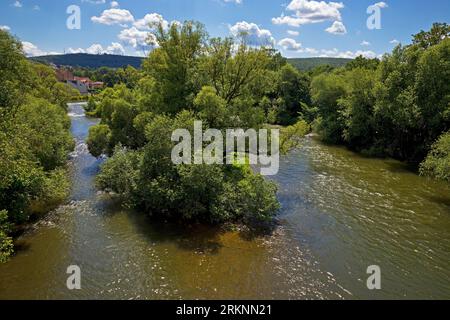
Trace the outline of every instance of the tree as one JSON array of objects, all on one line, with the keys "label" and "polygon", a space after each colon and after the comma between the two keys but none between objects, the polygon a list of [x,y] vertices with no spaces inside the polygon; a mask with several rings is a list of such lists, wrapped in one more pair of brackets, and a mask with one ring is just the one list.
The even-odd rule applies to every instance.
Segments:
[{"label": "tree", "polygon": [[156,91],[161,97],[161,103],[158,107],[163,111],[173,115],[184,108],[189,108],[192,104],[194,85],[191,80],[191,75],[194,74],[197,67],[197,58],[203,53],[206,39],[206,33],[202,24],[195,22],[188,21],[183,24],[173,23],[167,31],[162,24],[158,25],[155,32],[156,40],[159,45],[157,49],[153,50],[143,64],[143,68],[146,75],[150,76],[156,80]]},{"label": "tree", "polygon": [[319,110],[318,129],[325,141],[344,144],[358,151],[377,156],[387,156],[417,164],[421,163],[432,145],[442,133],[448,131],[450,127],[450,41],[448,37],[449,27],[445,24],[435,24],[431,30],[414,36],[413,44],[408,46],[397,46],[391,54],[386,54],[381,61],[367,59],[360,57],[349,63],[345,68],[337,69],[331,73],[323,73],[313,78],[311,89],[313,104]]},{"label": "tree", "polygon": [[418,46],[423,49],[427,49],[430,47],[438,44],[442,41],[450,37],[450,26],[446,23],[434,23],[430,31],[422,31],[415,35],[413,35],[413,44]]},{"label": "tree", "polygon": [[343,143],[343,134],[345,126],[345,121],[343,115],[343,110],[342,106],[338,104],[338,100],[344,96],[346,91],[346,85],[344,79],[336,73],[328,74],[324,73],[314,78],[311,84],[311,94],[314,105],[318,108],[319,120],[319,131],[323,140],[332,143]]},{"label": "tree", "polygon": [[423,143],[417,147],[421,147],[420,153],[420,157],[424,157],[431,146],[441,134],[450,128],[450,39],[446,39],[435,46],[429,48],[419,59],[417,65],[418,65],[415,80],[416,101],[420,114],[420,120],[418,123],[419,129],[422,133]]},{"label": "tree", "polygon": [[[116,192],[124,198],[126,204],[154,216],[181,221],[199,221],[211,223],[238,222],[253,220],[270,220],[279,208],[275,184],[254,173],[249,164],[207,165],[173,164],[172,151],[176,144],[171,138],[175,129],[187,129],[192,137],[195,120],[203,120],[203,129],[213,128],[222,130],[232,128],[262,128],[270,113],[281,107],[283,99],[279,97],[280,68],[286,66],[285,60],[272,50],[261,48],[251,48],[242,43],[236,45],[232,39],[212,39],[208,41],[202,25],[188,21],[184,25],[173,24],[166,30],[163,25],[156,26],[155,39],[159,45],[144,62],[144,72],[134,88],[125,88],[118,86],[106,89],[98,97],[97,112],[102,118],[100,125],[92,128],[88,140],[89,149],[96,156],[106,152],[111,156],[104,164],[96,181],[100,188]],[[307,93],[309,82],[307,76],[287,66],[286,71],[284,91],[293,107],[293,114],[307,109],[302,103],[309,102]],[[284,131],[282,147],[286,150],[298,145],[297,137],[309,131],[309,125],[302,121]],[[295,83],[289,88],[291,72]],[[295,145],[288,141],[295,138]]]},{"label": "tree", "polygon": [[289,64],[287,64],[280,69],[279,88],[279,96],[284,100],[284,113],[281,117],[281,123],[286,124],[292,123],[294,121],[301,115],[307,119],[304,119],[311,122],[313,120],[305,114],[307,110],[303,110],[303,106],[312,104],[309,90],[310,82],[309,78],[304,74],[299,72],[296,68]]},{"label": "tree", "polygon": [[31,89],[31,71],[29,65],[22,52],[22,46],[20,42],[12,37],[7,31],[0,30],[0,115],[0,122],[8,113],[13,111],[24,102],[27,94]]},{"label": "tree", "polygon": [[134,126],[134,118],[138,115],[138,111],[136,107],[124,100],[120,99],[116,99],[112,101],[112,109],[114,110],[111,117],[110,130],[111,128],[110,144],[113,146],[120,144],[134,148],[138,146],[137,136],[138,134]]},{"label": "tree", "polygon": [[205,86],[201,90],[196,97],[194,101],[195,110],[199,113],[200,118],[208,122],[209,125],[213,128],[226,128],[229,122],[226,105],[226,101],[217,95],[214,88],[209,86]]},{"label": "tree", "polygon": [[360,69],[366,69],[375,71],[378,67],[380,60],[378,59],[372,59],[361,56],[358,56],[353,60],[346,64],[345,67],[347,70],[351,70],[359,68]]},{"label": "tree", "polygon": [[269,51],[263,48],[256,49],[246,46],[245,43],[235,44],[233,40],[229,38],[223,40],[215,38],[210,41],[208,48],[208,54],[202,62],[201,68],[208,82],[210,82],[215,89],[217,94],[226,101],[227,106],[231,105],[234,100],[241,97],[245,94],[247,94],[246,90],[260,74],[261,71],[267,69],[270,65],[272,61]]},{"label": "tree", "polygon": [[375,100],[373,90],[376,80],[375,74],[371,71],[370,68],[358,68],[352,69],[343,75],[347,86],[345,95],[338,101],[338,105],[342,108],[342,115],[345,122],[345,126],[343,132],[343,139],[349,146],[358,150],[363,150],[371,147],[374,143],[374,139],[376,135],[376,131],[374,121],[374,110]]},{"label": "tree", "polygon": [[74,147],[73,139],[69,131],[70,127],[70,120],[63,109],[57,106],[49,104],[48,100],[34,99],[20,107],[16,116],[15,121],[25,124],[26,129],[26,137],[30,150],[42,168],[47,171],[53,170],[65,164],[68,154]]},{"label": "tree", "polygon": [[97,125],[90,128],[87,143],[90,152],[93,156],[98,157],[104,154],[111,154],[111,147],[110,143],[111,139],[111,131],[108,125]]}]

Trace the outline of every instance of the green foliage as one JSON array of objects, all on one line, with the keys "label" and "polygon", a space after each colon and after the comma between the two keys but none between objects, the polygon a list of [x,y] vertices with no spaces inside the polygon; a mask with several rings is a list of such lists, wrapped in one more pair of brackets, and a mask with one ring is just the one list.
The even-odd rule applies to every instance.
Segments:
[{"label": "green foliage", "polygon": [[342,135],[344,142],[351,146],[362,148],[369,146],[373,143],[373,139],[376,129],[374,125],[374,109],[375,99],[373,93],[373,88],[375,84],[375,79],[374,74],[369,68],[364,69],[362,68],[356,68],[349,72],[344,74],[343,76],[347,86],[345,95],[338,101],[339,107],[343,110],[342,115],[344,121],[344,127]]},{"label": "green foliage", "polygon": [[447,132],[440,137],[437,142],[433,145],[429,154],[420,167],[420,174],[449,182],[450,182],[450,132]]},{"label": "green foliage", "polygon": [[[137,69],[130,65],[122,67],[114,68],[103,65],[103,66],[94,69],[88,68],[81,68],[79,67],[73,68],[73,72],[74,76],[90,78],[93,81],[99,82],[103,82],[106,87],[114,87],[115,85],[122,84],[131,89],[136,87],[137,83],[141,77],[141,72]],[[141,58],[136,58],[140,61]]]},{"label": "green foliage", "polygon": [[301,73],[291,65],[287,64],[280,69],[279,96],[284,101],[283,112],[279,114],[281,124],[288,124],[294,120],[300,115],[305,121],[311,122],[313,119],[308,111],[305,107],[311,104],[311,100],[309,88],[310,84],[310,80],[306,75]]},{"label": "green foliage", "polygon": [[305,120],[300,120],[294,125],[282,128],[280,138],[280,151],[282,154],[286,154],[290,151],[294,149],[299,147],[302,141],[302,138],[310,132],[311,128],[309,124]]},{"label": "green foliage", "polygon": [[52,68],[38,63],[34,63],[30,65],[33,70],[28,71],[33,79],[33,91],[32,95],[46,100],[57,105],[63,109],[67,109],[67,102],[74,100],[78,100],[81,96],[78,90],[67,84],[59,82],[57,80],[55,72]]},{"label": "green foliage", "polygon": [[87,115],[94,115],[97,109],[97,102],[94,96],[90,96],[88,100],[88,102],[84,109],[85,109]]},{"label": "green foliage", "polygon": [[450,37],[450,26],[446,23],[434,23],[430,31],[422,31],[417,34],[413,36],[413,44],[418,46],[424,49],[426,49],[432,46],[439,44],[441,41]]},{"label": "green foliage", "polygon": [[5,32],[0,30],[0,213],[0,261],[4,262],[12,252],[12,241],[8,234],[17,224],[26,223],[31,214],[43,212],[67,195],[68,183],[64,166],[69,152],[74,148],[74,143],[69,131],[70,121],[66,113],[66,103],[76,96],[71,88],[57,82],[54,70],[48,67],[30,62],[23,56],[20,42]]},{"label": "green foliage", "polygon": [[345,94],[346,86],[344,79],[336,73],[330,74],[322,74],[313,79],[311,86],[311,94],[314,104],[318,109],[320,118],[318,130],[324,141],[332,143],[339,143],[343,142],[343,136],[344,120],[342,116],[343,111],[341,106],[338,104],[338,100]]},{"label": "green foliage", "polygon": [[194,105],[196,110],[199,114],[199,116],[202,120],[207,121],[209,125],[213,128],[225,128],[229,122],[228,117],[228,111],[226,107],[226,101],[217,95],[216,91],[213,87],[205,86],[201,90],[196,97],[194,101]]},{"label": "green foliage", "polygon": [[22,53],[22,46],[20,42],[11,36],[6,31],[0,30],[0,112],[0,116],[4,117],[7,113],[12,111],[25,101],[26,97],[26,93],[30,91],[31,84],[32,80],[30,67]]},{"label": "green foliage", "polygon": [[167,219],[192,220],[220,223],[226,221],[268,220],[275,214],[279,206],[276,196],[276,186],[253,172],[249,165],[174,165],[171,159],[172,148],[176,145],[171,140],[172,131],[183,128],[193,131],[194,120],[203,120],[204,129],[213,128],[221,130],[231,128],[262,128],[267,121],[277,125],[282,118],[285,123],[296,123],[282,130],[281,140],[282,148],[286,152],[299,145],[300,137],[309,132],[310,127],[305,120],[312,121],[316,112],[311,103],[309,92],[310,78],[290,65],[274,50],[248,47],[244,42],[236,44],[233,39],[208,39],[202,25],[192,22],[187,22],[182,25],[174,24],[168,29],[153,25],[159,48],[151,52],[143,64],[143,73],[135,87],[125,90],[119,86],[104,90],[96,99],[95,106],[96,114],[101,116],[101,124],[91,129],[88,144],[93,156],[108,153],[113,156],[105,162],[96,182],[100,188],[120,194],[128,205]]},{"label": "green foliage", "polygon": [[313,78],[311,89],[313,104],[318,110],[319,118],[316,122],[317,129],[325,141],[333,143],[343,143],[356,150],[372,155],[392,157],[414,163],[421,163],[435,140],[450,128],[450,39],[448,39],[448,26],[444,24],[435,24],[430,32],[422,32],[414,37],[413,44],[405,47],[399,46],[389,55],[385,55],[381,61],[357,58],[342,69],[337,69],[330,73],[321,73]]},{"label": "green foliage", "polygon": [[7,211],[3,210],[1,211],[0,212],[0,263],[3,263],[7,261],[10,255],[12,255],[13,251],[13,243],[12,238],[7,235],[10,231],[10,225],[8,221]]},{"label": "green foliage", "polygon": [[68,154],[74,147],[73,139],[69,131],[70,125],[70,120],[66,114],[64,109],[50,104],[46,100],[40,99],[34,99],[20,107],[17,113],[15,122],[23,123],[26,128],[26,138],[31,151],[39,165],[46,171],[53,170],[65,164]]},{"label": "green foliage", "polygon": [[188,128],[193,125],[194,119],[190,113],[184,112],[173,119],[163,116],[158,116],[147,127],[147,131],[149,142],[142,151],[132,151],[117,147],[114,156],[106,161],[97,179],[97,183],[100,188],[113,191],[123,196],[129,205],[141,208],[156,216],[168,219],[174,219],[204,221],[214,223],[252,219],[265,220],[270,219],[279,207],[276,197],[276,186],[271,182],[266,181],[260,176],[253,173],[249,166],[195,165],[174,165],[171,160],[170,154],[174,144],[169,140],[173,129],[179,126]]},{"label": "green foliage", "polygon": [[351,59],[337,58],[294,58],[292,59],[288,59],[288,63],[292,64],[295,67],[302,71],[310,71],[317,67],[324,66],[329,66],[335,68],[344,66],[351,61]]},{"label": "green foliage", "polygon": [[356,69],[358,68],[360,69],[375,70],[377,69],[380,62],[380,60],[376,59],[372,59],[366,58],[362,56],[358,56],[357,58],[351,61],[345,65],[345,69],[350,70]]},{"label": "green foliage", "polygon": [[96,179],[97,186],[101,189],[106,190],[110,190],[116,193],[123,195],[125,199],[132,199],[135,195],[137,191],[138,168],[142,159],[142,154],[135,151],[128,151],[121,146],[117,146],[114,151],[114,156],[106,161],[103,165],[101,172]]},{"label": "green foliage", "polygon": [[206,33],[202,24],[188,21],[183,24],[172,24],[168,30],[161,25],[156,28],[155,33],[159,48],[153,50],[149,57],[143,63],[144,71],[150,76],[157,80],[155,84],[155,90],[160,96],[160,101],[162,105],[156,106],[173,115],[179,111],[192,105],[192,92],[195,88],[191,77],[196,71],[198,63],[197,57],[203,52],[206,39]]},{"label": "green foliage", "polygon": [[91,127],[89,131],[89,136],[87,140],[87,144],[90,152],[93,156],[98,157],[104,154],[109,154],[111,150],[110,147],[111,135],[111,131],[108,125],[100,125],[102,124]]}]

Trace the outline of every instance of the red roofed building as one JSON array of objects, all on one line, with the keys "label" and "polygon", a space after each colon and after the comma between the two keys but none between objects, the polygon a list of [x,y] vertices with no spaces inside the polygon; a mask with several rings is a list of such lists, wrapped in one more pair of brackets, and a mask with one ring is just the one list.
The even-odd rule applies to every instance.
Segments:
[{"label": "red roofed building", "polygon": [[66,69],[59,68],[57,69],[56,70],[56,76],[58,81],[63,82],[69,81],[73,81],[74,79],[73,73],[70,70]]}]

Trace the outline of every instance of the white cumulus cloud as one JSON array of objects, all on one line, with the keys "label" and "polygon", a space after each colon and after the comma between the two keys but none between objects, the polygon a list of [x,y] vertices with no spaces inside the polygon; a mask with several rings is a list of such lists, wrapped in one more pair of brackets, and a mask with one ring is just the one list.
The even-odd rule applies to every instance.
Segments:
[{"label": "white cumulus cloud", "polygon": [[24,41],[22,41],[22,49],[24,53],[27,57],[31,57],[38,56],[46,55],[47,53],[38,48],[37,46],[30,42]]},{"label": "white cumulus cloud", "polygon": [[342,22],[338,21],[335,21],[330,27],[325,30],[326,32],[337,35],[343,35],[347,33],[346,27],[345,26]]},{"label": "white cumulus cloud", "polygon": [[340,2],[310,1],[308,0],[292,0],[285,10],[289,11],[294,13],[288,16],[284,15],[272,19],[272,24],[286,24],[290,26],[298,27],[302,25],[323,22],[328,20],[335,21],[341,21],[342,19],[340,9],[344,8],[344,4]]},{"label": "white cumulus cloud", "polygon": [[128,10],[115,8],[111,8],[111,9],[104,10],[100,16],[101,17],[93,16],[91,19],[93,22],[101,24],[110,25],[116,25],[114,24],[123,25],[127,25],[125,24],[134,22],[134,18],[132,14]]},{"label": "white cumulus cloud", "polygon": [[272,35],[270,31],[265,29],[261,29],[259,26],[254,23],[249,23],[245,21],[241,21],[243,22],[239,22],[232,26],[230,26],[230,31],[232,35],[236,37],[243,36],[246,41],[248,45],[255,46],[270,46],[274,44],[275,40]]},{"label": "white cumulus cloud", "polygon": [[364,56],[362,57],[373,59],[379,57],[375,52],[369,50],[367,51],[360,50],[354,51],[339,51],[339,50],[335,48],[331,50],[322,50],[320,51],[321,53],[320,57],[325,57],[344,58],[353,59],[359,56]]},{"label": "white cumulus cloud", "polygon": [[284,38],[278,42],[278,45],[282,47],[284,50],[291,51],[298,51],[300,50],[302,45],[294,40],[295,39],[288,38]]},{"label": "white cumulus cloud", "polygon": [[157,25],[160,23],[162,24],[164,29],[167,29],[169,25],[168,21],[164,20],[164,19],[161,14],[156,13],[152,13],[150,14],[146,14],[143,18],[138,20],[133,24],[137,29],[144,30],[149,30],[153,28],[151,27]]},{"label": "white cumulus cloud", "polygon": [[154,35],[145,31],[139,30],[134,26],[130,28],[122,30],[117,37],[126,45],[132,47],[136,49],[145,49],[158,46],[156,39]]},{"label": "white cumulus cloud", "polygon": [[290,35],[295,36],[299,36],[300,33],[297,31],[289,30],[286,32]]},{"label": "white cumulus cloud", "polygon": [[93,44],[89,47],[85,49],[81,48],[70,48],[66,51],[72,54],[78,53],[97,54],[95,55],[105,54],[124,55],[125,51],[123,47],[120,43],[114,42],[113,43],[105,48],[100,44]]}]

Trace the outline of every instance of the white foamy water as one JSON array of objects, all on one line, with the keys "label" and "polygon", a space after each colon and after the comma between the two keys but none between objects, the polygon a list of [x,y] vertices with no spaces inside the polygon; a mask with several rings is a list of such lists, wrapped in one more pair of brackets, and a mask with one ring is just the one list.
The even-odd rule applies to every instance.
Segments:
[{"label": "white foamy water", "polygon": [[68,116],[72,118],[82,117],[86,116],[84,114],[80,114],[72,112],[70,112],[69,111]]},{"label": "white foamy water", "polygon": [[85,155],[90,153],[89,152],[88,145],[84,142],[78,142],[75,147],[74,151],[69,154],[70,158],[75,158],[81,155]]}]

